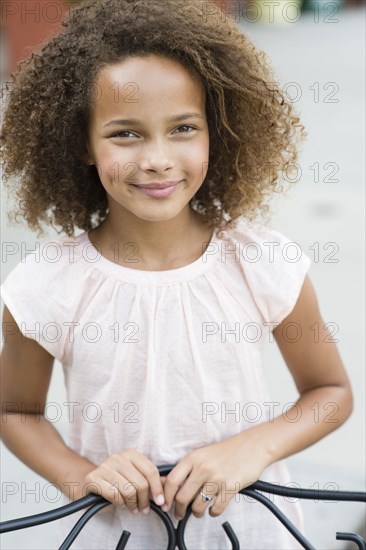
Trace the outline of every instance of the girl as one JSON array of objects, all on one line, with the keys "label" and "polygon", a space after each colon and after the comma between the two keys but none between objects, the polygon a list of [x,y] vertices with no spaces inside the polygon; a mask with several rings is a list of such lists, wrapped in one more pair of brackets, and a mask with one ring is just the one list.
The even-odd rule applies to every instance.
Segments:
[{"label": "girl", "polygon": [[[186,530],[187,548],[214,550],[232,547],[220,524],[229,521],[244,549],[298,548],[296,541],[264,506],[236,494],[259,478],[283,485],[290,480],[283,459],[308,447],[345,422],[353,407],[350,386],[336,346],[330,343],[309,276],[310,259],[287,237],[254,221],[269,209],[264,199],[278,190],[279,175],[297,159],[297,140],[305,135],[302,127],[278,89],[270,83],[275,80],[264,58],[232,22],[210,3],[197,0],[88,0],[72,11],[62,32],[19,67],[4,116],[2,140],[6,183],[18,176],[19,211],[31,228],[42,232],[40,222],[59,227],[66,235],[45,243],[16,266],[2,286],[5,343],[2,351],[3,405],[8,414],[3,430],[4,443],[26,464],[62,490],[66,502],[96,491],[114,504],[93,518],[78,538],[74,548],[95,549],[115,548],[123,528],[132,532],[127,548],[144,550],[166,548],[167,535],[161,521],[148,509],[151,498],[177,523],[191,503],[193,512]],[[296,383],[300,398],[286,413],[274,415],[261,369],[262,350],[266,339],[274,338]],[[43,413],[54,358],[63,364],[67,391],[68,431],[65,442]],[[302,529],[300,505],[275,497],[276,504]],[[60,542],[77,519],[74,514],[60,522]],[[176,463],[171,473],[161,480],[156,466]],[[335,404],[334,422],[325,422],[328,402]],[[313,412],[314,402],[323,415],[315,422]],[[313,340],[313,324],[319,326],[319,339]],[[301,333],[296,339],[290,328],[295,326]]]}]

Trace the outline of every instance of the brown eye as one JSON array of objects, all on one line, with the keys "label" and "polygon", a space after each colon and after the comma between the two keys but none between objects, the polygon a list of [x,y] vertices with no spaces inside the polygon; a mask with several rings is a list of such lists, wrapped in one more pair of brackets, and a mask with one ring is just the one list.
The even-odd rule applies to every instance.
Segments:
[{"label": "brown eye", "polygon": [[[183,125],[178,128],[176,129],[179,130],[182,128],[189,128],[193,130],[196,130],[196,128],[190,125]],[[184,133],[192,133],[190,132],[183,132]],[[181,132],[179,132],[179,133],[183,133]]]},{"label": "brown eye", "polygon": [[136,135],[132,133],[134,132],[128,131],[121,131],[117,133],[112,135],[111,137],[120,137],[124,138],[125,137],[129,137],[127,136],[122,134],[130,134],[134,137],[136,137]]}]

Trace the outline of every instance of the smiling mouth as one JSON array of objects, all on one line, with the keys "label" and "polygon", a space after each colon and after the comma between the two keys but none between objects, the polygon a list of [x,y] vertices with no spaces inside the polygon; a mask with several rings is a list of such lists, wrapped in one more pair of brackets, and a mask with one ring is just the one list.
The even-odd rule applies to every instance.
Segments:
[{"label": "smiling mouth", "polygon": [[162,189],[175,186],[179,184],[181,180],[171,180],[173,181],[157,182],[153,182],[146,184],[131,184],[135,186],[136,186],[140,188],[157,189]]},{"label": "smiling mouth", "polygon": [[149,196],[157,198],[166,197],[172,194],[180,184],[181,182],[175,183],[171,185],[162,184],[165,186],[156,187],[157,184],[153,184],[144,186],[134,184],[130,184],[141,192]]}]

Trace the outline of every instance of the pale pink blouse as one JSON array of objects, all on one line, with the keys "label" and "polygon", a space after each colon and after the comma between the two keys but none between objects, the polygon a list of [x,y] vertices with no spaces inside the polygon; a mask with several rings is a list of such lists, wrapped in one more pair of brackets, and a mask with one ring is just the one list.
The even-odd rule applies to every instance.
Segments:
[{"label": "pale pink blouse", "polygon": [[[143,271],[136,269],[132,249],[118,251],[131,261],[131,267],[123,267],[105,258],[91,243],[86,232],[75,238],[63,237],[42,244],[38,254],[30,254],[11,271],[1,287],[1,295],[24,335],[34,339],[62,363],[67,391],[68,423],[67,446],[95,463],[100,463],[111,454],[132,447],[138,448],[156,465],[178,463],[192,450],[227,438],[268,419],[270,398],[262,372],[262,351],[273,330],[294,308],[311,261],[298,244],[276,231],[241,219],[234,229],[214,233],[210,243],[204,244],[201,258],[183,267],[164,271]],[[185,540],[188,549],[230,549],[231,545],[221,525],[228,520],[236,532],[243,549],[292,549],[301,547],[263,505],[237,494],[222,515],[212,519],[207,512],[203,518],[189,517]],[[71,546],[76,549],[114,549],[123,528],[132,533],[126,548],[133,550],[163,549],[168,545],[164,526],[154,513],[133,515],[127,510],[110,506],[93,518]],[[267,468],[261,476],[262,480],[284,485],[290,481],[285,462],[280,461]],[[280,497],[270,497],[299,528],[303,529],[300,504]],[[82,512],[59,521],[60,543]],[[175,526],[177,522],[171,510],[170,515]]]}]

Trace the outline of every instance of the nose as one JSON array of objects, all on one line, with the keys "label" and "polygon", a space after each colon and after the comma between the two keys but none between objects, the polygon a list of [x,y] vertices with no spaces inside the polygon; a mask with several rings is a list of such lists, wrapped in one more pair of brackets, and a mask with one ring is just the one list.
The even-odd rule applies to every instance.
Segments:
[{"label": "nose", "polygon": [[141,170],[146,171],[163,172],[173,168],[175,164],[170,146],[167,142],[162,139],[156,139],[146,146],[143,151],[142,157],[140,161],[140,166]]}]

